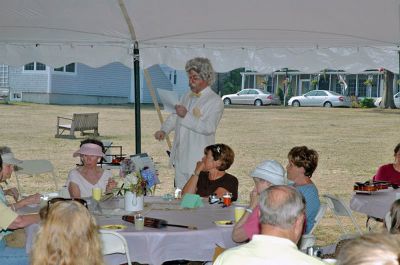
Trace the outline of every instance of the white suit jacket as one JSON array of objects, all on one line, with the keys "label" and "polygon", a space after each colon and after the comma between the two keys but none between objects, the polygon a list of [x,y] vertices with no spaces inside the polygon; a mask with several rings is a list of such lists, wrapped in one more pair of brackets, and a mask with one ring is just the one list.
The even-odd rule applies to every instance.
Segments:
[{"label": "white suit jacket", "polygon": [[175,133],[173,145],[171,152],[170,163],[175,166],[178,172],[183,172],[190,175],[194,171],[196,164],[203,156],[205,147],[215,143],[215,133],[223,112],[224,106],[220,96],[215,93],[209,86],[202,91],[200,97],[192,97],[190,89],[182,98],[180,104],[186,107],[188,111],[184,119],[172,113],[163,124],[161,130],[169,134],[173,129]]}]

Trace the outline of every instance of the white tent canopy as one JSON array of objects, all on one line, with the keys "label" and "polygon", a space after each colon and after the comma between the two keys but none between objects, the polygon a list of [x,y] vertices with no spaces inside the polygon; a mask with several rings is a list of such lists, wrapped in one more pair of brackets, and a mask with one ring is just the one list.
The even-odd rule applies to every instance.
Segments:
[{"label": "white tent canopy", "polygon": [[[263,72],[269,72],[286,67],[307,72],[318,71],[325,68],[345,70],[349,72],[359,72],[367,69],[383,67],[398,73],[398,47],[400,40],[399,0],[304,0],[300,1],[290,0],[269,1],[261,0],[201,0],[141,0],[2,0],[0,10],[0,63],[12,65],[20,65],[33,61],[38,61],[57,67],[73,62],[81,62],[95,67],[118,61],[132,68],[132,44],[137,41],[140,51],[141,67],[148,67],[157,63],[164,63],[181,70],[187,60],[195,56],[205,56],[211,59],[217,71],[223,72],[240,67],[246,67]],[[121,5],[126,7],[127,13],[125,18],[121,9]],[[132,22],[133,27],[130,32],[126,18]]]}]

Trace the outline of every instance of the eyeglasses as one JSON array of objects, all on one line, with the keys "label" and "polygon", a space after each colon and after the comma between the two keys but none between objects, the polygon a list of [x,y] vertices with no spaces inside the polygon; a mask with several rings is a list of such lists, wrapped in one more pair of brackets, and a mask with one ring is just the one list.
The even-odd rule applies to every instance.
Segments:
[{"label": "eyeglasses", "polygon": [[79,198],[67,198],[57,197],[50,199],[47,203],[47,207],[43,207],[40,211],[39,214],[41,218],[42,219],[46,219],[48,213],[51,205],[55,204],[56,202],[69,201],[74,201],[78,202],[88,209],[88,204],[86,200]]}]

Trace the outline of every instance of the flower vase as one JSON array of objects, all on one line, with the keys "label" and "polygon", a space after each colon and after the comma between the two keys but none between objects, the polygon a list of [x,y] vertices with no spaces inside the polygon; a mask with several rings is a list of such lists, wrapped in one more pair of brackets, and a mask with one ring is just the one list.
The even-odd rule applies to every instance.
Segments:
[{"label": "flower vase", "polygon": [[135,211],[141,211],[143,210],[144,200],[144,195],[136,196],[136,193],[132,193],[131,191],[127,191],[125,194],[124,201],[124,205],[125,211],[130,211],[128,212]]}]

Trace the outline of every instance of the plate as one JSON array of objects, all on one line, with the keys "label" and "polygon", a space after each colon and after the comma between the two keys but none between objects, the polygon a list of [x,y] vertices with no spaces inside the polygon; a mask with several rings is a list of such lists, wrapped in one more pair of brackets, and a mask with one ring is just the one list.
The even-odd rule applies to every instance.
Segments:
[{"label": "plate", "polygon": [[221,220],[217,221],[214,221],[215,225],[222,227],[229,227],[234,225],[234,222],[231,220]]},{"label": "plate", "polygon": [[99,227],[102,229],[107,230],[111,230],[118,231],[126,229],[127,227],[126,225],[118,224],[111,224],[109,225],[103,225]]}]

